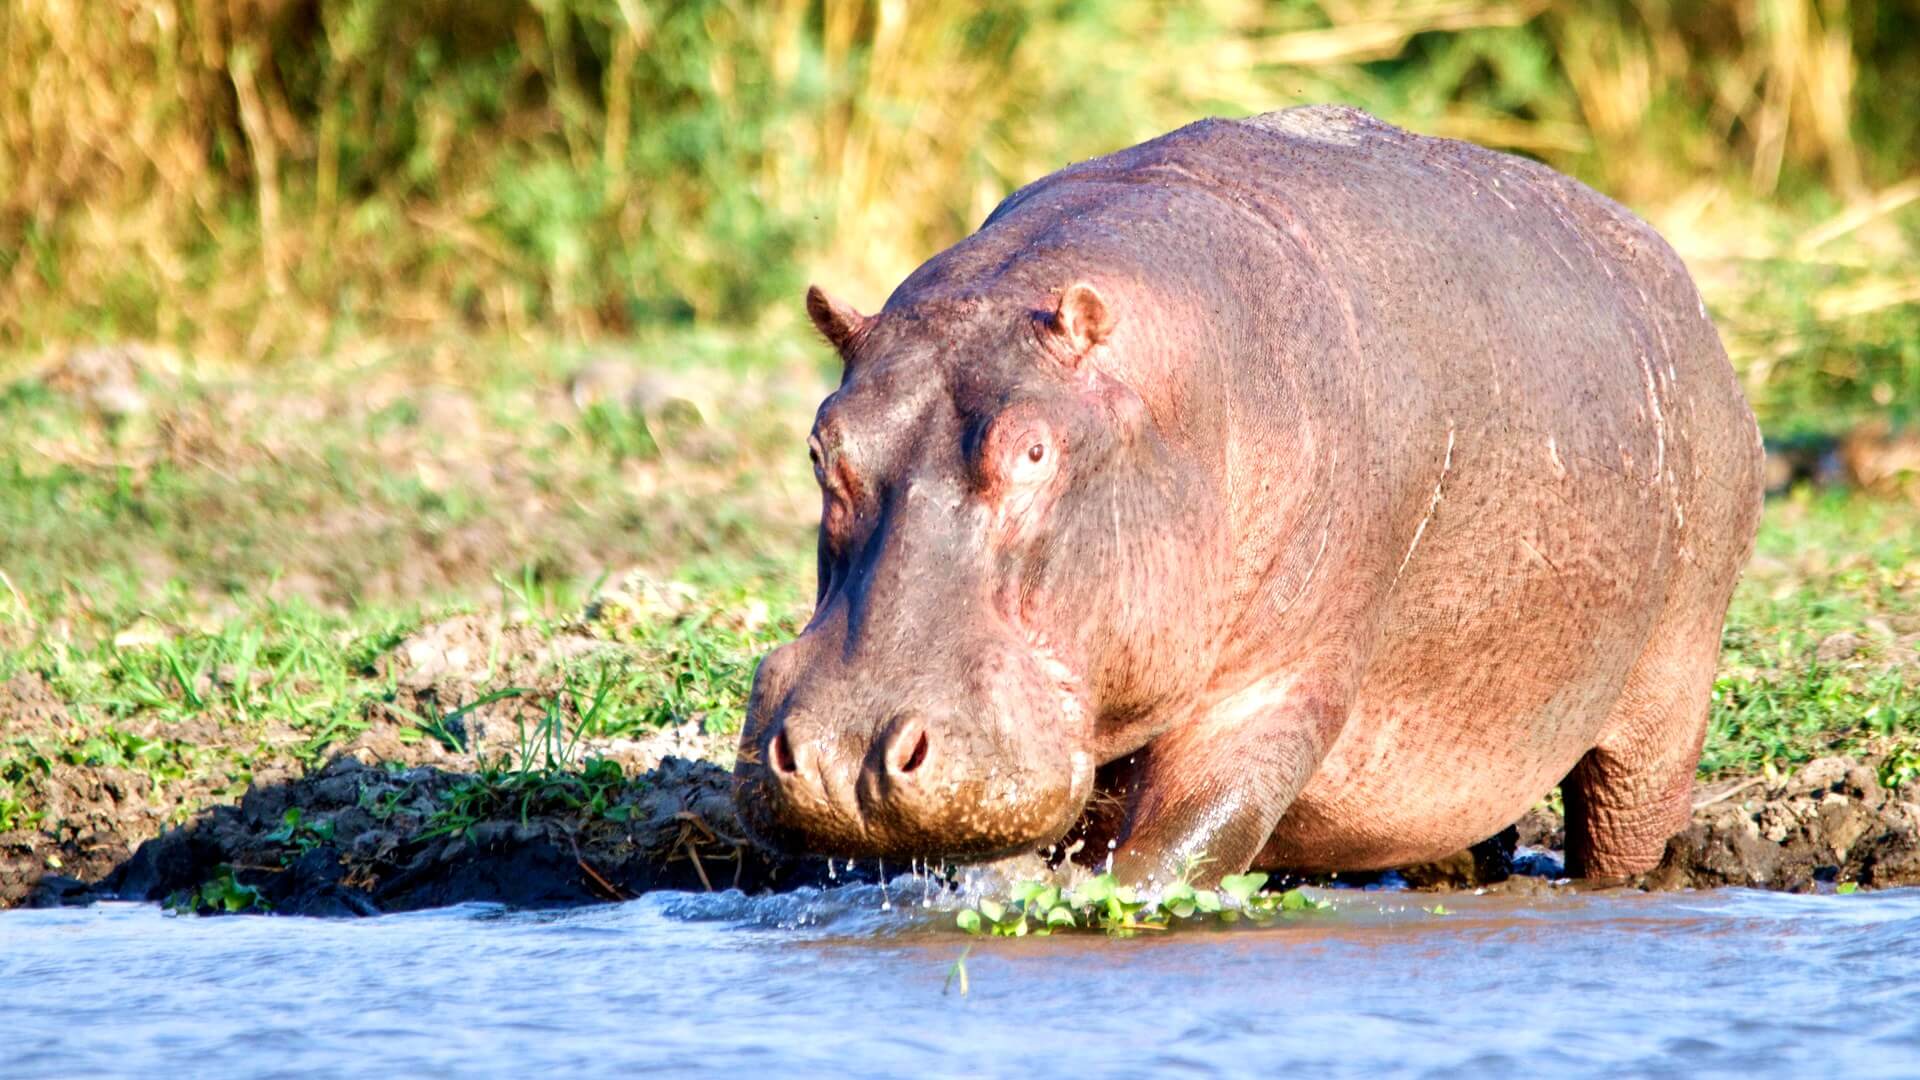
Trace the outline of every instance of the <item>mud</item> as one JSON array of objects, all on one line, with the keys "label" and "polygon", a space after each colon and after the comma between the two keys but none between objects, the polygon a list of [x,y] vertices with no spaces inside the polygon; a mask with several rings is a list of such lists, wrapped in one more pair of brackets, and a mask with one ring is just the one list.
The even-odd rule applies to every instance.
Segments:
[{"label": "mud", "polygon": [[1872,765],[1842,756],[1815,760],[1784,780],[1757,778],[1727,783],[1697,796],[1692,827],[1670,841],[1662,865],[1643,879],[1643,887],[1659,889],[1737,886],[1804,892],[1830,882],[1854,882],[1864,887],[1881,888],[1920,884],[1920,780],[1910,780],[1894,793],[1883,789]]},{"label": "mud", "polygon": [[[328,827],[339,785],[315,787],[316,780],[353,766],[410,776],[414,805],[425,806],[455,786],[472,783],[485,766],[526,756],[530,731],[561,682],[565,662],[596,652],[619,653],[625,646],[591,636],[586,625],[551,638],[494,617],[468,615],[428,625],[402,641],[381,661],[380,674],[395,686],[391,700],[373,702],[362,719],[367,727],[336,746],[328,766],[311,774],[301,760],[312,733],[209,715],[189,721],[108,720],[71,711],[46,679],[28,672],[0,684],[0,798],[12,791],[31,813],[24,825],[0,834],[0,907],[84,901],[99,895],[96,887],[130,860],[144,843],[166,834],[168,844],[192,834],[185,851],[211,853],[214,863],[281,865],[284,856],[264,839],[284,822],[227,817],[235,809],[278,803]],[[642,784],[674,792],[691,808],[704,798],[686,770],[662,772],[666,758],[702,759],[699,768],[718,776],[705,782],[724,791],[733,739],[705,732],[700,716],[637,738],[582,738],[566,747],[573,763],[597,760]],[[177,776],[153,769],[80,762],[92,739],[113,735],[139,738],[177,764]],[[233,673],[210,672],[198,690],[210,700]],[[199,873],[201,862],[168,855],[164,864]],[[399,817],[394,829],[424,829],[421,813]],[[488,688],[522,687],[520,695],[489,700]],[[418,718],[437,718],[441,736],[424,735]],[[621,583],[633,592],[642,576],[631,575]],[[482,840],[493,836],[483,820],[475,833]],[[178,888],[177,875],[163,875],[169,889]]]},{"label": "mud", "polygon": [[[367,761],[346,752],[307,776],[252,787],[237,805],[218,806],[121,857],[83,861],[76,872],[48,875],[20,897],[32,905],[80,903],[107,897],[194,904],[192,890],[229,872],[234,882],[258,891],[264,911],[346,917],[486,900],[522,907],[555,907],[625,899],[653,889],[765,891],[826,882],[824,859],[780,859],[744,839],[731,806],[729,773],[717,764],[671,756],[614,786],[601,809],[568,808],[509,799],[454,829],[434,829],[435,816],[474,775],[432,766]],[[1920,884],[1920,790],[1885,791],[1866,764],[1842,757],[1817,760],[1786,781],[1752,778],[1702,787],[1691,828],[1672,840],[1660,868],[1625,885],[1651,890],[1737,886],[1804,893],[1850,881],[1865,889]],[[1560,819],[1542,808],[1496,838],[1447,860],[1398,870],[1403,883],[1417,890],[1529,893],[1551,888],[1562,876]],[[1365,884],[1367,876],[1345,875],[1344,883]],[[288,810],[298,810],[297,826],[288,828]]]},{"label": "mud", "polygon": [[[1813,760],[1788,777],[1738,777],[1697,787],[1691,825],[1669,841],[1660,866],[1623,884],[1653,891],[1695,888],[1742,887],[1805,893],[1850,882],[1865,889],[1920,885],[1920,777],[1891,792],[1881,785],[1874,764],[1846,756]],[[1544,807],[1533,810],[1506,833],[1451,859],[1399,871],[1412,887],[1441,891],[1484,888],[1494,891],[1531,891],[1563,874],[1564,823],[1558,814]]]},{"label": "mud", "polygon": [[150,774],[130,767],[74,765],[49,752],[76,723],[50,685],[29,672],[0,685],[0,751],[18,747],[47,761],[46,770],[19,784],[40,819],[31,826],[0,833],[0,909],[46,894],[40,883],[48,875],[65,880],[50,887],[57,893],[75,890],[75,883],[99,881],[129,856],[137,845],[182,818],[189,806],[217,797],[225,777],[190,783],[158,784]]},{"label": "mud", "polygon": [[[788,861],[763,852],[740,838],[732,811],[729,773],[713,763],[671,758],[621,786],[604,812],[563,811],[523,815],[514,802],[448,833],[428,828],[434,813],[469,776],[430,767],[389,768],[342,755],[311,775],[294,782],[251,789],[238,805],[218,807],[194,823],[144,844],[90,893],[194,906],[184,895],[229,870],[236,883],[256,890],[268,911],[345,917],[484,901],[527,907],[554,907],[628,899],[653,889],[761,891],[823,882],[827,869],[822,860]],[[36,902],[69,902],[87,895],[75,882],[44,884]],[[296,809],[298,825],[288,829],[288,811]]]}]

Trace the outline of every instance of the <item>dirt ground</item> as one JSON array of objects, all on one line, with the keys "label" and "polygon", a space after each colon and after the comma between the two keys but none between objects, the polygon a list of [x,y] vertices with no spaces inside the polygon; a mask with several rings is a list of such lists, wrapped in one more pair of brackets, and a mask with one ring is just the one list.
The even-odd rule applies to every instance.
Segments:
[{"label": "dirt ground", "polygon": [[[1819,758],[1783,779],[1757,776],[1721,780],[1696,787],[1691,825],[1668,842],[1664,859],[1656,869],[1626,884],[1648,890],[1736,887],[1807,893],[1851,882],[1862,889],[1920,885],[1920,782],[1909,782],[1895,792],[1880,785],[1874,763],[1847,756]],[[1562,877],[1564,824],[1559,814],[1540,806],[1501,835],[1449,859],[1398,871],[1411,887],[1436,891],[1483,888],[1493,891],[1535,891]]]}]

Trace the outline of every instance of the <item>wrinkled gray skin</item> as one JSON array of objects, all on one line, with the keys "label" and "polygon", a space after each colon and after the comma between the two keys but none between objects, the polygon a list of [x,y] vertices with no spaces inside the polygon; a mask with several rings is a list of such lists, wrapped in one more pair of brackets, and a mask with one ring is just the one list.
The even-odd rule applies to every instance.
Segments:
[{"label": "wrinkled gray skin", "polygon": [[1313,108],[1197,125],[1047,177],[1008,198],[976,234],[921,266],[871,318],[813,290],[808,310],[847,364],[809,439],[824,493],[817,611],[800,637],[765,658],[754,686],[736,777],[743,820],[766,843],[844,856],[990,858],[1078,836],[1127,879],[1159,878],[1204,855],[1203,880],[1252,866],[1313,870],[1382,868],[1443,856],[1495,833],[1561,782],[1573,872],[1611,879],[1649,869],[1686,818],[1725,609],[1755,531],[1762,480],[1757,429],[1685,268],[1657,234],[1616,204],[1540,165],[1457,142],[1417,137],[1349,109]]}]

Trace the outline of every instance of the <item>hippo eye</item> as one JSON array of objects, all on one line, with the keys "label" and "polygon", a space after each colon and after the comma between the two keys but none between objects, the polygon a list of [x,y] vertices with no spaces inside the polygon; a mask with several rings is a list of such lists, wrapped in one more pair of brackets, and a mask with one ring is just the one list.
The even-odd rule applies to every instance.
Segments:
[{"label": "hippo eye", "polygon": [[818,445],[809,443],[808,454],[816,480],[824,485],[826,479],[826,475],[821,454]]},{"label": "hippo eye", "polygon": [[1044,456],[1044,445],[1035,442],[1027,451],[1027,456],[1030,462],[1039,463]]}]

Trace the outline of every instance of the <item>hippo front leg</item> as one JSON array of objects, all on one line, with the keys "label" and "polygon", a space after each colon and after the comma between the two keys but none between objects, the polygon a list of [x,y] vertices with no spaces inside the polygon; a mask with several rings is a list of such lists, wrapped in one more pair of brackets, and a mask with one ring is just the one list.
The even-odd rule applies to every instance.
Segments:
[{"label": "hippo front leg", "polygon": [[1281,818],[1304,787],[1344,724],[1350,705],[1350,695],[1315,692],[1295,683],[1283,689],[1264,684],[1244,691],[1151,742],[1136,754],[1121,783],[1129,811],[1113,844],[1113,873],[1126,882],[1170,881],[1190,867],[1189,881],[1213,885],[1223,876],[1244,872],[1272,835]]}]

